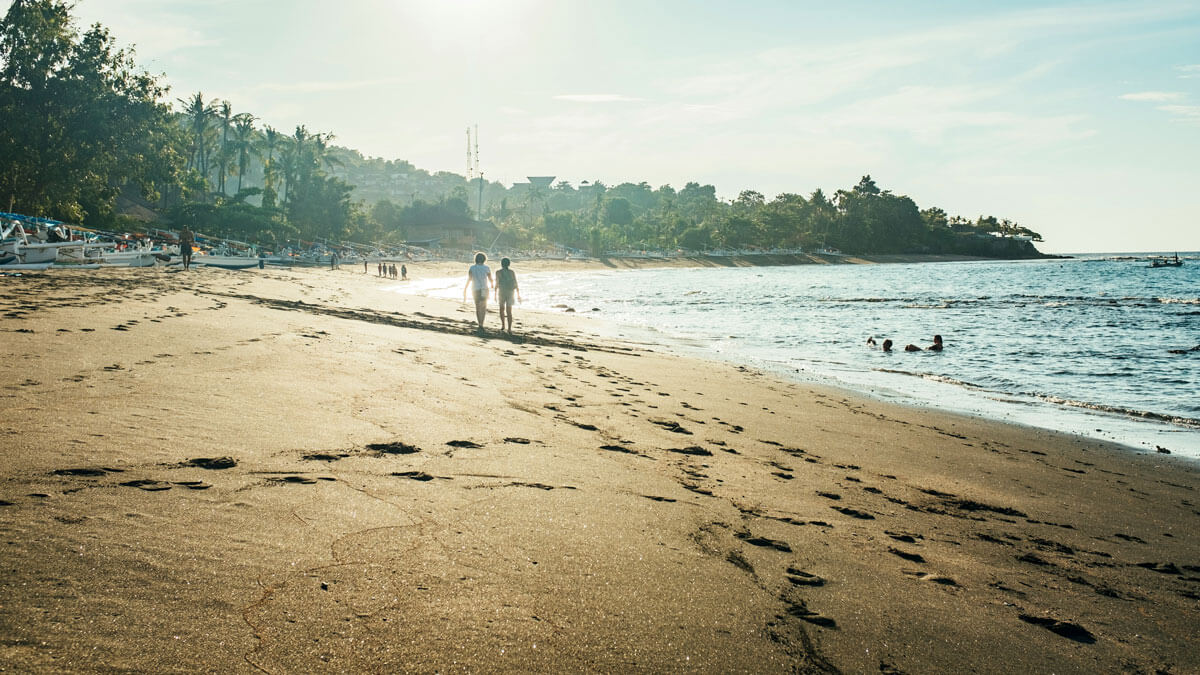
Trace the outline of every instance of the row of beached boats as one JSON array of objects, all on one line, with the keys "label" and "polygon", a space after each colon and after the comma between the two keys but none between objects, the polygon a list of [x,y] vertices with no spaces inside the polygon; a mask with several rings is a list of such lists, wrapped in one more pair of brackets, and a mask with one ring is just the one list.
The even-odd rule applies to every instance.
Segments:
[{"label": "row of beached boats", "polygon": [[[0,271],[15,270],[43,270],[51,268],[96,269],[104,267],[142,267],[183,265],[180,248],[176,234],[166,233],[156,239],[131,239],[126,235],[101,236],[91,231],[72,228],[58,221],[0,212]],[[276,254],[261,253],[251,245],[240,242],[197,237],[198,246],[193,246],[192,265],[234,269],[261,268],[267,265],[294,266],[330,266],[335,263],[349,265],[401,258],[378,251],[365,255],[328,248],[312,248],[302,251],[286,249]],[[409,253],[405,259],[416,259]]]},{"label": "row of beached boats", "polygon": [[[179,245],[148,240],[106,239],[78,232],[60,223],[25,217],[16,217],[12,214],[0,214],[0,270],[42,270],[54,267],[60,268],[95,269],[105,267],[143,267],[183,264]],[[260,257],[243,254],[231,255],[223,252],[195,251],[193,257],[194,264],[236,268],[260,267]]]}]

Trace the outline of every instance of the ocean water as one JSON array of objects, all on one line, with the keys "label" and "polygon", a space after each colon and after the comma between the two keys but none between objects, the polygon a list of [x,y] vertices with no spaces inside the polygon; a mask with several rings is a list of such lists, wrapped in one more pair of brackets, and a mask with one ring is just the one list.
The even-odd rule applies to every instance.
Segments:
[{"label": "ocean water", "polygon": [[[1085,256],[1064,260],[641,270],[521,274],[519,262],[513,265],[520,279],[525,308],[574,312],[628,327],[630,337],[652,341],[677,351],[697,353],[770,370],[795,378],[832,384],[878,397],[1111,440],[1154,453],[1158,445],[1176,453],[1200,458],[1200,350],[1177,353],[1200,345],[1200,256],[1185,253],[1184,267],[1151,269],[1145,260],[1111,256]],[[427,280],[398,289],[460,298],[462,280]],[[943,335],[945,351],[905,353],[905,344],[929,345],[933,334]],[[896,351],[888,353],[865,346],[868,336],[893,339]]]}]

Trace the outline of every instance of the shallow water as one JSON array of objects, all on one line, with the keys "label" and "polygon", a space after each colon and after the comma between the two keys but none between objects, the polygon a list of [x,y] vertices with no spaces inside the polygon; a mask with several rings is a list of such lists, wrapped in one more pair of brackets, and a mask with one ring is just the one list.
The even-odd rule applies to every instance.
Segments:
[{"label": "shallow water", "polygon": [[[1145,261],[1089,256],[1069,260],[606,271],[520,275],[524,307],[553,310],[564,304],[581,314],[652,331],[654,340],[683,351],[697,351],[805,379],[829,382],[885,398],[1112,440],[1151,451],[1157,446],[1200,458],[1200,351],[1171,354],[1200,345],[1200,258],[1188,253],[1183,268],[1151,269]],[[405,290],[452,297],[461,295],[461,281],[427,280]],[[928,345],[936,332],[947,344],[943,352],[904,353],[904,344]],[[887,353],[865,346],[867,337],[892,338],[898,351]]]}]

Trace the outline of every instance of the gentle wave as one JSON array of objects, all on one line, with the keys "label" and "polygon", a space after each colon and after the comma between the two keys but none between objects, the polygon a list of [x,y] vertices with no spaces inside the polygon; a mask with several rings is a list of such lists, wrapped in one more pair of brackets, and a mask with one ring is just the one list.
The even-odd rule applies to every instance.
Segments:
[{"label": "gentle wave", "polygon": [[1130,417],[1157,421],[1200,430],[1200,419],[1141,410],[1063,398],[1055,396],[1042,394],[1028,394],[1034,398],[1053,404],[1098,411]]}]

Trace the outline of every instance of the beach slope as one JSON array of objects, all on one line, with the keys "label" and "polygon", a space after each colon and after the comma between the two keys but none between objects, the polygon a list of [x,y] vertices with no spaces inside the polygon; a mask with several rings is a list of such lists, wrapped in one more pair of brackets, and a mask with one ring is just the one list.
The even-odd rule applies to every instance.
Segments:
[{"label": "beach slope", "polygon": [[1,280],[0,340],[0,664],[17,671],[425,672],[446,670],[856,672],[1197,672],[1200,631],[1200,476],[1192,463],[1062,435],[878,402],[733,366],[667,356],[648,346],[596,335],[585,319],[517,311],[518,336],[473,331],[473,312],[460,303],[395,294],[361,270],[66,270]]}]

